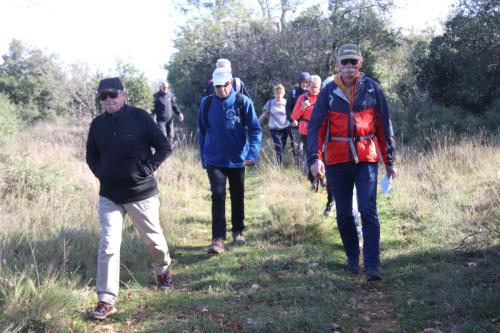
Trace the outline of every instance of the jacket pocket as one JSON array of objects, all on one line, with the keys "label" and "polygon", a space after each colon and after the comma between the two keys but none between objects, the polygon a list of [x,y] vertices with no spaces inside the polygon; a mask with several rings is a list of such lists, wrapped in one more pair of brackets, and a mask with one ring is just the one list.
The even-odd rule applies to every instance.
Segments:
[{"label": "jacket pocket", "polygon": [[121,158],[112,160],[102,166],[100,173],[100,178],[101,182],[107,185],[119,187],[126,187],[135,185],[142,180],[146,178],[146,174],[141,162],[135,157],[123,157]]}]

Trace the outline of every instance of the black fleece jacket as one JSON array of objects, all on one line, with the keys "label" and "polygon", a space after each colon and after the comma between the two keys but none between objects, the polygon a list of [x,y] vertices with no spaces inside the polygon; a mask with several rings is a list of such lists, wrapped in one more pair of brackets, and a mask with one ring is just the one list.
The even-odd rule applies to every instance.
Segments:
[{"label": "black fleece jacket", "polygon": [[286,112],[287,118],[291,123],[293,120],[291,117],[291,115],[295,106],[297,100],[300,95],[301,95],[308,91],[299,87],[294,87],[292,90],[291,94],[288,96],[286,104]]},{"label": "black fleece jacket", "polygon": [[[118,204],[133,202],[146,199],[158,193],[157,185],[154,172],[172,151],[169,142],[158,128],[149,114],[144,110],[129,105],[125,105],[115,114],[104,113],[98,116],[91,122],[86,147],[86,160],[92,172],[100,181],[100,195],[109,199]],[[154,155],[151,148],[155,149]]]}]

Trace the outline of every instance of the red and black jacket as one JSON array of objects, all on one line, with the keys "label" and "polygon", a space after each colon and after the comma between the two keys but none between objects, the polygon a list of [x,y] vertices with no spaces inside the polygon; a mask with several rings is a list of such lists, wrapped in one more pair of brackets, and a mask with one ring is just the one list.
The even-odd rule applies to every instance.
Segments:
[{"label": "red and black jacket", "polygon": [[373,80],[361,74],[356,83],[355,88],[354,101],[350,104],[349,99],[335,81],[330,82],[321,91],[316,102],[308,127],[307,144],[309,166],[318,159],[322,159],[323,144],[326,144],[324,161],[326,165],[331,165],[349,162],[360,162],[377,163],[383,160],[384,164],[391,166],[395,161],[395,141],[386,98],[380,85]]}]

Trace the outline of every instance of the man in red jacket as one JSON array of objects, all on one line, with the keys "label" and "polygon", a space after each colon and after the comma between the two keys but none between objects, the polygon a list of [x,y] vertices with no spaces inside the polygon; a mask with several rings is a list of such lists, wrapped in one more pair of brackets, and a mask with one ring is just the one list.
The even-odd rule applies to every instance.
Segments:
[{"label": "man in red jacket", "polygon": [[[347,258],[347,270],[356,274],[360,272],[359,260],[360,250],[352,209],[353,186],[356,185],[359,210],[362,218],[364,271],[368,281],[376,281],[381,279],[379,270],[380,262],[380,228],[376,204],[376,197],[378,166],[379,161],[383,160],[387,175],[391,177],[396,177],[395,160],[395,142],[386,98],[380,85],[360,72],[363,60],[359,46],[352,44],[346,44],[339,49],[337,59],[340,74],[335,75],[333,81],[327,84],[318,97],[309,123],[307,139],[308,160],[313,177],[321,177],[326,173],[329,186],[332,186],[336,204],[337,224]],[[324,161],[321,153],[324,142],[327,146]]]}]

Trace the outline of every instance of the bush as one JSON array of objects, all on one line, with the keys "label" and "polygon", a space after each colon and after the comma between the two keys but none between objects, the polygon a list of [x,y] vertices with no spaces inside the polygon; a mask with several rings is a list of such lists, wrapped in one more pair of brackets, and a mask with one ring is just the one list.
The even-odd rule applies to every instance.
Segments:
[{"label": "bush", "polygon": [[5,185],[1,192],[2,196],[13,195],[17,198],[26,198],[33,201],[43,194],[49,194],[58,189],[62,189],[65,185],[61,180],[67,179],[64,172],[54,166],[47,164],[38,165],[27,158],[15,164],[13,160],[7,160],[6,167],[3,176],[3,181]]},{"label": "bush", "polygon": [[397,138],[402,138],[404,142],[420,145],[422,141],[432,133],[442,136],[449,136],[458,137],[469,136],[474,137],[481,133],[490,134],[494,135],[498,133],[498,125],[500,122],[500,116],[498,112],[500,105],[500,98],[489,108],[482,114],[475,114],[465,109],[458,107],[448,107],[431,102],[423,97],[416,100],[405,109],[399,105],[392,105],[392,117],[394,124],[394,129]]},{"label": "bush", "polygon": [[293,204],[288,201],[270,203],[268,207],[271,215],[271,224],[273,229],[283,238],[293,243],[297,242],[310,241],[321,239],[326,232],[325,226],[320,219],[316,208],[312,204],[301,205]]},{"label": "bush", "polygon": [[66,85],[66,78],[61,66],[57,61],[57,57],[53,55],[46,55],[40,50],[26,47],[21,41],[13,40],[10,44],[8,53],[3,56],[4,63],[0,65],[0,92],[8,95],[12,102],[28,111],[27,113],[22,113],[23,119],[29,121],[51,118],[57,115],[62,114],[68,109],[69,103],[69,96],[65,93],[64,88]]},{"label": "bush", "polygon": [[8,97],[0,93],[0,145],[4,145],[11,136],[18,131],[21,126],[21,122],[19,116],[19,111],[18,107],[11,102]]},{"label": "bush", "polygon": [[5,325],[11,324],[2,332],[9,332],[12,328],[12,332],[65,332],[69,324],[65,316],[66,313],[71,311],[77,304],[79,300],[78,296],[73,291],[76,284],[73,282],[65,283],[55,276],[46,278],[42,281],[37,281],[25,276],[12,277],[8,278],[4,276],[0,280],[0,295],[5,299],[4,310],[1,318]]}]

